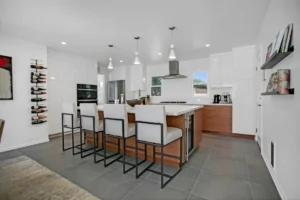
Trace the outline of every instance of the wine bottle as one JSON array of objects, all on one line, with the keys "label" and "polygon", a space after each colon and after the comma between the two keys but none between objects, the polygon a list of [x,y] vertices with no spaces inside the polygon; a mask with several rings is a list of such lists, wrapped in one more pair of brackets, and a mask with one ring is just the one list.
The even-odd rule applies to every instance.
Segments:
[{"label": "wine bottle", "polygon": [[31,94],[46,94],[46,92],[36,91],[31,91]]},{"label": "wine bottle", "polygon": [[38,79],[38,80],[31,79],[31,83],[46,83],[46,81]]},{"label": "wine bottle", "polygon": [[43,113],[48,111],[49,110],[37,109],[36,110],[32,110],[31,112],[32,114],[37,113]]},{"label": "wine bottle", "polygon": [[39,120],[47,118],[47,116],[34,116],[33,115],[32,120]]},{"label": "wine bottle", "polygon": [[36,65],[31,65],[31,68],[36,69],[47,69],[47,68],[42,66]]},{"label": "wine bottle", "polygon": [[37,120],[36,121],[32,121],[32,124],[41,124],[46,122],[48,121],[42,120],[44,121]]},{"label": "wine bottle", "polygon": [[38,98],[33,98],[32,97],[31,102],[37,102],[46,101],[46,99]]},{"label": "wine bottle", "polygon": [[39,73],[31,72],[31,75],[34,76],[46,76],[46,74]]},{"label": "wine bottle", "polygon": [[42,91],[47,90],[45,88],[37,87],[31,87],[31,90],[34,91]]},{"label": "wine bottle", "polygon": [[31,79],[35,79],[46,80],[46,77],[35,76],[31,76]]},{"label": "wine bottle", "polygon": [[45,106],[40,105],[38,106],[31,106],[31,109],[39,109],[48,108]]}]

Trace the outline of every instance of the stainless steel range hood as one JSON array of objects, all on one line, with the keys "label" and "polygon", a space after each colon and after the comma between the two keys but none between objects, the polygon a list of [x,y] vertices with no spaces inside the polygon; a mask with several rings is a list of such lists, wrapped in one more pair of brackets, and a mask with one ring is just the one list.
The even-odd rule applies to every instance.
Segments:
[{"label": "stainless steel range hood", "polygon": [[172,60],[174,61],[169,61],[169,75],[162,76],[161,78],[164,79],[174,79],[183,78],[187,78],[186,76],[182,75],[179,74],[179,62],[176,60]]}]

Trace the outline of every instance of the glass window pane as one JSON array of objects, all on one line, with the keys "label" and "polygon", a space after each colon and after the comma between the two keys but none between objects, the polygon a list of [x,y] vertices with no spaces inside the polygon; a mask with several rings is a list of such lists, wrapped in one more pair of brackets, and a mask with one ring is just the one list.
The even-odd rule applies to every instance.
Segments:
[{"label": "glass window pane", "polygon": [[151,96],[161,96],[161,87],[151,87]]},{"label": "glass window pane", "polygon": [[161,77],[152,77],[152,86],[157,86],[161,85]]},{"label": "glass window pane", "polygon": [[207,86],[208,80],[208,73],[206,72],[197,72],[193,74],[193,80],[194,86],[193,84],[194,93],[195,95],[200,94],[208,94],[208,90]]}]

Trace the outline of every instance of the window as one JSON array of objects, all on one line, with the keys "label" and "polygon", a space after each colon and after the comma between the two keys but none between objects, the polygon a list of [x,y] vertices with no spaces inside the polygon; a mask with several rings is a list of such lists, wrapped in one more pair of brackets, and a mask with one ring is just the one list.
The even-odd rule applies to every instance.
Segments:
[{"label": "window", "polygon": [[197,72],[193,74],[193,83],[194,95],[207,95],[208,93],[208,85],[207,87],[208,79],[208,73],[206,72]]},{"label": "window", "polygon": [[152,77],[151,86],[151,96],[161,96],[161,77]]}]

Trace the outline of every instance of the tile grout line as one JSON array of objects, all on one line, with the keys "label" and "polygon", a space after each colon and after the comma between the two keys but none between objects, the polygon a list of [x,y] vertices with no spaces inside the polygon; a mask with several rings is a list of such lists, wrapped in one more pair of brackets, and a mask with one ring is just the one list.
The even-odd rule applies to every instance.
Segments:
[{"label": "tile grout line", "polygon": [[[123,200],[137,188],[143,183],[144,183],[145,180],[142,180],[138,185],[131,190],[124,196],[123,197],[121,200]],[[137,180],[137,179],[136,178],[136,180]]]},{"label": "tile grout line", "polygon": [[188,199],[189,199],[191,195],[193,190],[194,190],[195,186],[198,181],[199,176],[200,177],[202,170],[202,169],[207,161],[211,153],[214,146],[215,145],[213,145],[210,150],[210,152],[209,152],[205,161],[201,169],[200,168],[200,172],[199,175],[198,175],[196,180],[192,188],[190,193],[189,194]]},{"label": "tile grout line", "polygon": [[248,167],[247,158],[245,154],[245,158],[247,173],[249,182],[250,190],[252,198],[253,199],[254,198],[253,194],[252,185],[251,184],[249,171]]}]

